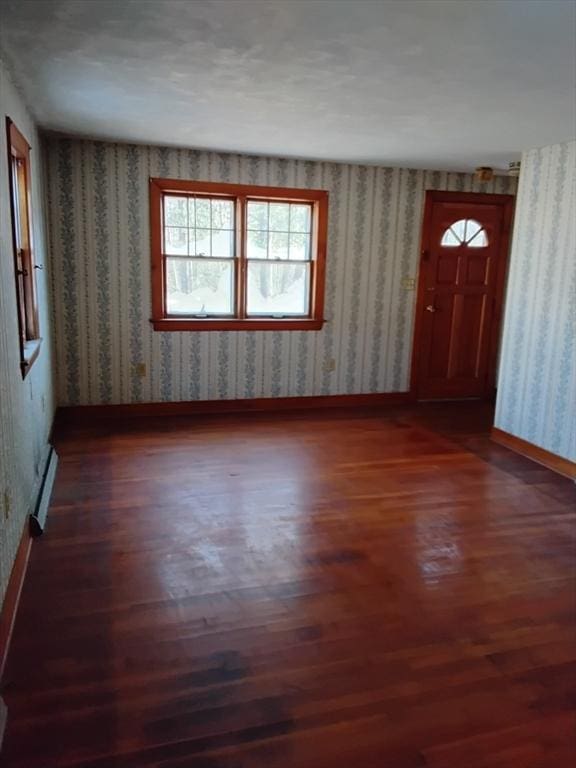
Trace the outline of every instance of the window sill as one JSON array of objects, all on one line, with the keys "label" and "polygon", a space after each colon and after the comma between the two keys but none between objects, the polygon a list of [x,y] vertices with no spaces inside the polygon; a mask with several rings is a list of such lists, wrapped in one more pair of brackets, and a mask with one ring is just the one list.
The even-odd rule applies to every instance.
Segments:
[{"label": "window sill", "polygon": [[33,364],[39,355],[42,339],[40,338],[32,340],[26,342],[22,350],[21,361],[21,367],[22,377],[26,378],[31,369]]},{"label": "window sill", "polygon": [[164,318],[160,319],[151,319],[154,331],[299,331],[320,331],[326,320],[309,318],[288,318],[284,319],[262,318],[238,319],[209,319]]}]

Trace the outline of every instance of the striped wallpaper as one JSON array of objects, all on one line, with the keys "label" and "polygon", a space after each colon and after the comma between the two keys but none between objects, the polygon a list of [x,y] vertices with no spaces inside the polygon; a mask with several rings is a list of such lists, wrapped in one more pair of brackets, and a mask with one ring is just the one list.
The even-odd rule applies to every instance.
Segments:
[{"label": "striped wallpaper", "polygon": [[565,458],[576,461],[576,140],[529,151],[523,155],[509,276],[496,416],[497,427]]},{"label": "striped wallpaper", "polygon": [[[244,156],[179,149],[52,138],[47,143],[48,202],[51,238],[58,401],[62,404],[119,403],[401,391],[408,388],[415,292],[405,287],[405,280],[416,276],[424,190],[439,189],[514,193],[516,181],[503,176],[480,188],[471,175]],[[322,332],[153,332],[149,322],[151,316],[148,193],[148,176],[327,189],[330,194],[326,294],[326,326]],[[146,376],[139,376],[140,364],[146,364]]]}]

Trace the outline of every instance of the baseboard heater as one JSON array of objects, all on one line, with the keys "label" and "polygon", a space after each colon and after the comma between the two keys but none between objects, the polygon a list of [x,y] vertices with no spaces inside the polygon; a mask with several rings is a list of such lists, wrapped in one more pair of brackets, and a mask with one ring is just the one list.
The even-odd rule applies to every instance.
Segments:
[{"label": "baseboard heater", "polygon": [[53,446],[49,445],[43,473],[37,497],[36,505],[34,510],[30,517],[30,532],[32,536],[36,537],[42,534],[45,528],[48,510],[54,482],[58,461],[58,456]]},{"label": "baseboard heater", "polygon": [[0,695],[0,751],[2,746],[5,729],[7,718],[7,708],[2,697]]}]

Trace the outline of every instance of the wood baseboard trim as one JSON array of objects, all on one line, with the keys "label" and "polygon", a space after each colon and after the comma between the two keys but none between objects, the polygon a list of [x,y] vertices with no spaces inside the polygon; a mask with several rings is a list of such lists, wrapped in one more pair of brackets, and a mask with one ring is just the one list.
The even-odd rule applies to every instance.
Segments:
[{"label": "wood baseboard trim", "polygon": [[[57,464],[57,455],[50,443],[46,447],[44,462],[44,470],[36,491],[36,497],[32,512],[26,519],[8,583],[3,603],[0,609],[0,682],[4,670],[21,593],[25,578],[33,537],[42,531],[46,517],[54,482]],[[41,521],[42,527],[38,528]]]},{"label": "wood baseboard trim", "polygon": [[491,437],[493,441],[545,466],[550,469],[571,479],[576,479],[576,463],[562,457],[496,427],[493,427],[491,431]]},{"label": "wood baseboard trim", "polygon": [[58,408],[57,418],[59,425],[92,422],[102,419],[111,419],[150,416],[178,416],[254,412],[266,412],[300,410],[318,410],[336,408],[365,407],[378,407],[407,404],[413,400],[409,392],[386,393],[270,398],[221,400],[141,403],[102,405],[70,406]]},{"label": "wood baseboard trim", "polygon": [[0,614],[0,679],[1,681],[4,669],[17,610],[26,572],[32,540],[30,535],[28,519],[26,519],[21,538],[15,558]]}]

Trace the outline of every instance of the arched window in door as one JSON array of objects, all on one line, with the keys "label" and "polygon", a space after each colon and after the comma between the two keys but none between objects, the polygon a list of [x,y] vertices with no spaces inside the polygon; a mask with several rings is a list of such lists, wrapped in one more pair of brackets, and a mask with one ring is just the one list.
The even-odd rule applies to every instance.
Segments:
[{"label": "arched window in door", "polygon": [[485,230],[478,221],[471,219],[462,219],[457,221],[445,230],[441,242],[441,246],[454,247],[465,245],[475,248],[480,248],[488,246],[488,241]]}]

